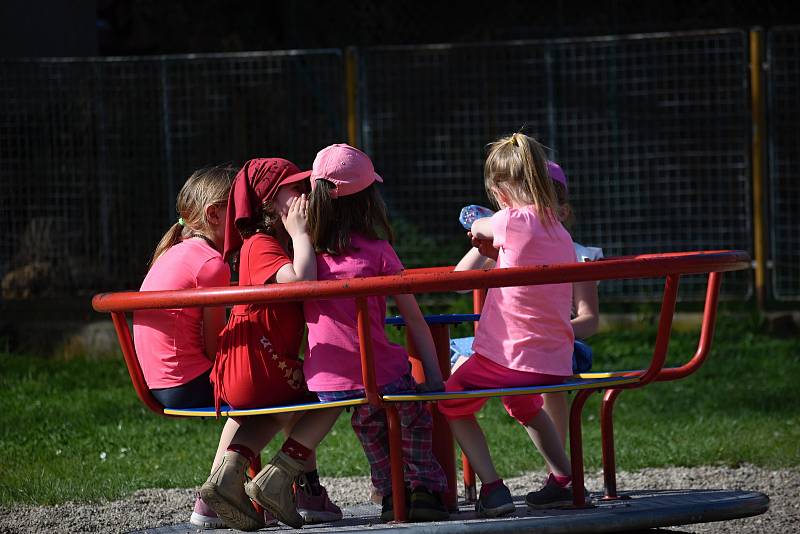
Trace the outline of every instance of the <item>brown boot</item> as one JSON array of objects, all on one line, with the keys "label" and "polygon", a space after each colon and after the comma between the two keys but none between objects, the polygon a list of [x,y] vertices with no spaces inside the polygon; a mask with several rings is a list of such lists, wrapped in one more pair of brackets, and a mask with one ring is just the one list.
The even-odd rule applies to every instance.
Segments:
[{"label": "brown boot", "polygon": [[218,467],[214,469],[207,481],[201,486],[200,493],[203,501],[215,511],[219,517],[223,519],[229,527],[245,531],[252,531],[257,530],[265,526],[263,514],[258,514],[244,490],[245,475],[249,462],[245,456],[233,451],[226,451],[222,461]]},{"label": "brown boot", "polygon": [[295,478],[303,472],[304,463],[289,456],[280,450],[265,467],[258,473],[254,479],[245,485],[247,495],[264,507],[278,520],[294,528],[301,528],[304,523],[302,516],[297,512],[294,494],[292,488]]}]

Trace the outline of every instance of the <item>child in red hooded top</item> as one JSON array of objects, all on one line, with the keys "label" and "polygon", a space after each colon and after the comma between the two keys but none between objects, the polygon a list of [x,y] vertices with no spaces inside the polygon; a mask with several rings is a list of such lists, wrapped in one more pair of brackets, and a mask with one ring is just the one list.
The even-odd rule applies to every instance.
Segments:
[{"label": "child in red hooded top", "polygon": [[[239,249],[239,286],[285,283],[316,278],[316,260],[307,229],[307,177],[292,163],[282,158],[262,158],[248,161],[236,176],[229,195],[224,250],[226,260]],[[211,377],[214,386],[217,408],[222,400],[237,410],[302,402],[308,396],[299,355],[305,325],[302,304],[298,302],[271,304],[244,304],[234,306],[227,324],[220,335],[219,349]],[[201,488],[202,499],[232,527],[242,530],[254,530],[265,526],[244,492],[244,474],[248,465],[281,427],[290,428],[293,421],[290,414],[239,418],[240,425],[220,465]],[[329,500],[312,463],[299,480],[297,494],[298,510],[307,523],[338,520],[342,517],[341,510]]]}]

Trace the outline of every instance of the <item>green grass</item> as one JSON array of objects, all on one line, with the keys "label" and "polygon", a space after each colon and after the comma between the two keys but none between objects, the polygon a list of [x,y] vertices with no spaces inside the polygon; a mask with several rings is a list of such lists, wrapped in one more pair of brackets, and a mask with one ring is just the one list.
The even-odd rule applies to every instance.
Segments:
[{"label": "green grass", "polygon": [[[136,397],[122,361],[52,360],[0,353],[0,503],[60,503],[67,500],[90,501],[121,497],[143,487],[195,487],[205,480],[222,421],[161,418],[146,410]],[[735,466],[744,463],[776,468],[800,465],[800,398],[796,392],[800,368],[800,340],[775,339],[759,334],[758,323],[723,320],[715,339],[715,347],[706,365],[695,375],[678,382],[653,384],[640,391],[623,392],[616,406],[615,427],[618,466],[621,470],[674,465],[688,466],[718,464]],[[500,472],[507,477],[543,465],[523,431],[506,414],[498,401],[491,401],[479,416],[487,434]],[[654,333],[652,328],[601,334],[592,339],[596,370],[640,367],[649,359]],[[321,472],[328,476],[367,474],[368,467],[346,417],[341,418],[318,452]],[[584,412],[584,434],[587,468],[599,469],[598,395],[592,396]],[[677,364],[694,354],[697,335],[676,333],[670,348],[669,362]]]}]

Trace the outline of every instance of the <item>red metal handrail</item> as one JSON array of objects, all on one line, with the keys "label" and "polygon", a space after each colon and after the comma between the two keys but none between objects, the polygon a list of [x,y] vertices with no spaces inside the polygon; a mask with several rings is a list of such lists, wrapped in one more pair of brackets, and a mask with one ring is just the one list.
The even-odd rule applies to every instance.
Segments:
[{"label": "red metal handrail", "polygon": [[745,251],[712,251],[641,255],[607,259],[594,262],[455,272],[450,268],[438,268],[421,272],[410,270],[397,275],[343,280],[332,280],[258,286],[190,289],[184,290],[105,293],[96,295],[92,301],[94,309],[101,312],[127,311],[147,309],[258,303],[268,302],[273,303],[302,300],[455,291],[492,287],[570,283],[588,281],[658,277],[670,274],[686,275],[749,269],[750,259]]}]

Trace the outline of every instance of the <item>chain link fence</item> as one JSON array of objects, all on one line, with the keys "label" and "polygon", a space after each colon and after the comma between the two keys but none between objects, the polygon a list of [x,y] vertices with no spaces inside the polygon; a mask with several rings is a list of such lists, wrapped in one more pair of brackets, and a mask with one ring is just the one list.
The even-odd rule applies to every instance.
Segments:
[{"label": "chain link fence", "polygon": [[175,218],[175,197],[183,182],[195,169],[211,164],[230,162],[238,165],[250,157],[280,155],[308,168],[320,146],[343,140],[345,133],[344,69],[341,51],[318,51],[70,60],[25,60],[0,62],[0,218],[8,222],[0,239],[0,275],[5,300],[82,294],[117,288],[138,288],[146,271],[146,264],[159,238]]},{"label": "chain link fence", "polygon": [[[468,245],[456,218],[464,204],[487,202],[481,183],[485,143],[521,129],[543,142],[570,179],[570,199],[579,223],[572,229],[575,241],[603,248],[607,256],[687,250],[734,248],[752,250],[749,172],[749,115],[747,109],[747,33],[732,31],[522,42],[469,46],[384,47],[364,50],[361,55],[363,142],[385,180],[386,195],[394,217],[404,222],[414,239],[404,248],[406,264],[453,264]],[[631,280],[602,283],[602,298],[654,300],[664,288],[661,281]],[[728,297],[745,298],[752,292],[749,273],[727,276],[723,291]],[[701,297],[705,281],[690,277],[683,285],[682,298]]]},{"label": "chain link fence", "polygon": [[[407,267],[453,264],[468,245],[456,218],[462,205],[487,202],[481,181],[486,142],[520,129],[539,138],[570,177],[570,199],[578,222],[571,230],[577,242],[603,248],[607,256],[667,251],[725,248],[753,250],[750,187],[750,133],[747,32],[737,30],[483,44],[369,48],[358,50],[358,107],[361,143],[386,181],[383,188],[397,232],[399,252]],[[253,156],[282,155],[307,168],[321,146],[346,140],[345,68],[341,50],[125,58],[0,60],[0,216],[8,223],[0,241],[0,275],[5,299],[94,293],[99,290],[139,287],[151,249],[175,217],[173,199],[190,172],[209,163],[240,163]],[[798,28],[768,32],[769,73],[770,223],[774,297],[787,300],[800,296],[800,260],[792,216],[800,194],[797,184],[798,54]],[[601,284],[604,300],[654,300],[661,294],[661,282],[629,280]],[[726,276],[723,292],[729,298],[746,299],[753,292],[750,272]],[[692,278],[683,282],[682,299],[700,297],[704,281]]]},{"label": "chain link fence", "polygon": [[800,27],[786,27],[770,31],[767,42],[768,79],[768,117],[769,171],[771,198],[769,214],[771,257],[773,261],[772,278],[772,290],[774,298],[784,301],[800,300],[800,240],[798,218],[800,211],[800,135],[797,130],[800,123]]}]

